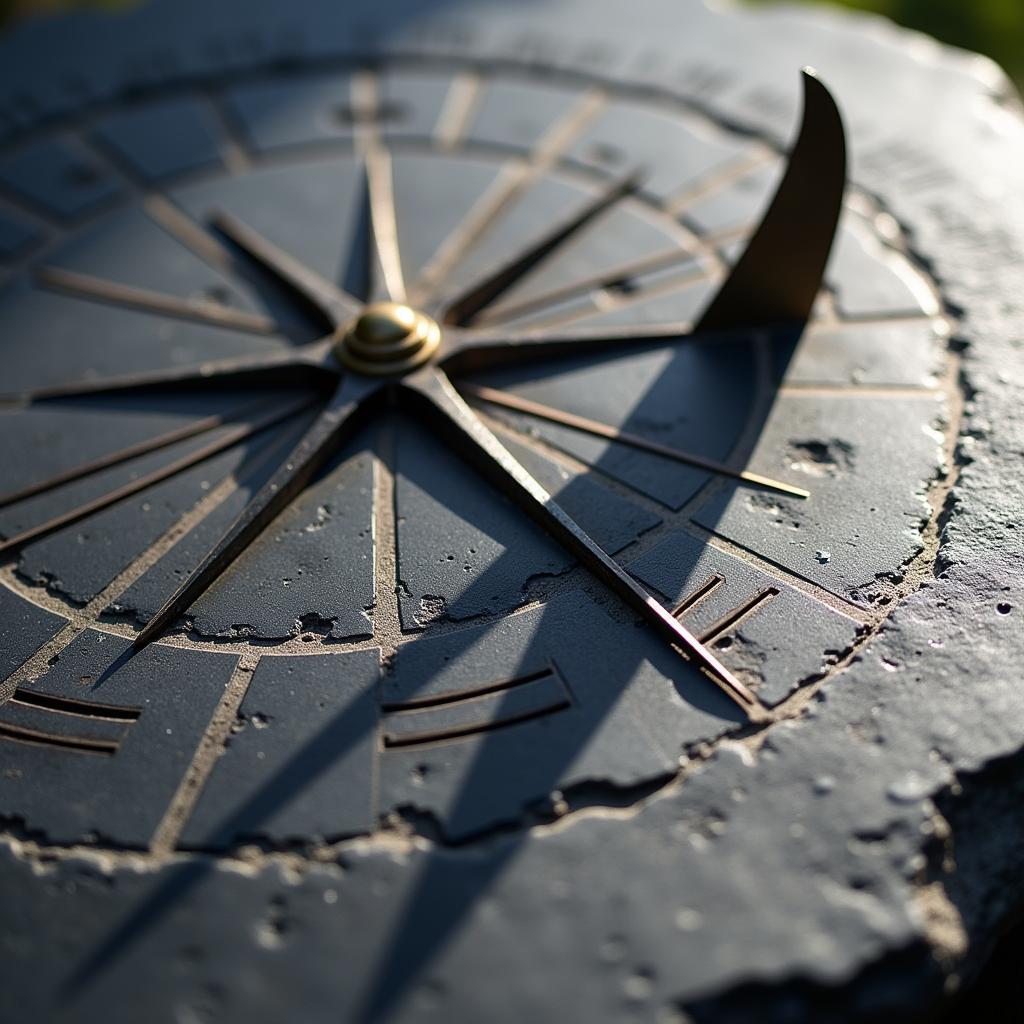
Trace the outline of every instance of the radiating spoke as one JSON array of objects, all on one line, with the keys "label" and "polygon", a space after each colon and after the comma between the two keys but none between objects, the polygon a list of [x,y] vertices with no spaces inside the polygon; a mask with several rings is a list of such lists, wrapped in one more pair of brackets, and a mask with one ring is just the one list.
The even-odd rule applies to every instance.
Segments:
[{"label": "radiating spoke", "polygon": [[332,326],[336,327],[350,320],[359,311],[360,303],[356,299],[271,242],[234,216],[224,211],[216,211],[210,215],[210,223],[292,292],[311,305],[323,315]]},{"label": "radiating spoke", "polygon": [[126,308],[193,321],[212,326],[230,328],[262,335],[284,333],[284,329],[269,317],[244,312],[214,302],[179,297],[136,287],[55,267],[42,267],[34,273],[36,283],[48,289],[73,296]]},{"label": "radiating spoke", "polygon": [[614,205],[639,187],[641,177],[636,171],[614,183],[569,220],[546,233],[529,246],[525,252],[455,298],[448,305],[442,317],[445,322],[461,326],[471,323],[476,316]]},{"label": "radiating spoke", "polygon": [[596,292],[607,291],[620,287],[636,278],[675,267],[688,269],[695,279],[708,276],[709,270],[697,262],[696,254],[680,249],[673,250],[625,263],[519,303],[503,305],[489,309],[475,322],[485,328],[505,323],[561,305],[574,299],[581,299]]},{"label": "radiating spoke", "polygon": [[302,490],[314,475],[329,459],[353,425],[355,415],[369,397],[379,389],[378,383],[361,378],[343,378],[335,393],[282,465],[248,503],[238,518],[190,576],[156,613],[134,640],[133,646],[138,649],[157,638],[164,629],[185,613],[195,601]]},{"label": "radiating spoke", "polygon": [[66,470],[33,484],[0,496],[0,508],[25,499],[54,489],[60,486],[179,442],[211,431],[228,423],[244,419],[266,408],[266,400],[230,413],[212,415],[185,424],[177,428],[144,440]]},{"label": "radiating spoke", "polygon": [[672,644],[698,665],[734,700],[748,712],[758,705],[757,698],[719,662],[715,656],[578,526],[527,471],[512,456],[462,399],[442,371],[426,368],[403,381],[407,393],[417,397],[433,415],[440,428],[449,434],[457,451],[462,451],[480,472],[517,503],[550,534]]},{"label": "radiating spoke", "polygon": [[364,152],[354,225],[345,280],[347,290],[358,299],[369,304],[381,301],[405,302],[406,291],[399,252],[390,155],[374,136],[363,141]]},{"label": "radiating spoke", "polygon": [[[708,339],[714,335],[693,335],[690,323],[681,322],[673,324],[619,328],[601,327],[568,329],[563,328],[522,330],[511,328],[490,330],[476,329],[446,329],[444,336],[444,365],[446,370],[462,372],[519,364],[530,364],[546,359],[634,350],[659,344]],[[749,337],[749,331],[742,334],[724,334],[723,338]]]},{"label": "radiating spoke", "polygon": [[718,462],[668,446],[587,418],[562,411],[546,405],[501,392],[494,389],[460,382],[458,386],[460,392],[489,403],[540,418],[584,432],[669,458],[710,472],[794,497],[807,498],[811,495],[804,489],[751,472],[736,470]]},{"label": "radiating spoke", "polygon": [[307,396],[268,409],[261,415],[240,423],[233,429],[226,431],[213,441],[149,473],[143,475],[107,493],[83,503],[47,521],[0,542],[0,555],[41,538],[182,472],[239,443],[249,437],[297,413],[313,404]]},{"label": "radiating spoke", "polygon": [[5,397],[36,402],[47,400],[164,389],[182,391],[191,391],[205,388],[252,387],[265,386],[293,388],[304,385],[322,386],[336,378],[336,369],[332,368],[331,343],[324,341],[293,350],[244,356],[111,377],[103,377],[47,387]]},{"label": "radiating spoke", "polygon": [[363,249],[362,257],[365,275],[361,297],[368,303],[387,300],[404,303],[406,299],[406,289],[399,250],[391,159],[388,150],[375,138],[368,138],[364,144],[364,149],[360,203],[360,239]]},{"label": "radiating spoke", "polygon": [[446,368],[460,371],[534,360],[693,337],[718,336],[725,340],[749,328],[802,328],[810,315],[820,287],[839,216],[845,185],[845,139],[841,119],[830,93],[809,70],[804,72],[805,101],[803,122],[785,174],[771,205],[725,283],[708,305],[697,326],[681,323],[653,328],[564,332],[538,329],[520,334],[471,329],[447,334]]},{"label": "radiating spoke", "polygon": [[702,315],[696,329],[719,331],[754,325],[801,324],[808,320],[820,289],[841,210],[846,181],[846,143],[841,116],[830,93],[810,69],[803,70],[804,108],[801,130],[790,156],[786,172],[768,209],[729,276]]}]

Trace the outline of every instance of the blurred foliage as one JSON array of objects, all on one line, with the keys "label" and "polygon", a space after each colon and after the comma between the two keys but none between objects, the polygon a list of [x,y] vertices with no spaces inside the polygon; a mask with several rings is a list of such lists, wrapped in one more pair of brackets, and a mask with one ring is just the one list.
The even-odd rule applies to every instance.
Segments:
[{"label": "blurred foliage", "polygon": [[[810,2],[832,3],[881,14],[904,26],[922,31],[947,43],[986,54],[998,62],[1020,85],[1024,85],[1024,0],[806,0]],[[768,3],[776,0],[748,0],[757,3]]]}]

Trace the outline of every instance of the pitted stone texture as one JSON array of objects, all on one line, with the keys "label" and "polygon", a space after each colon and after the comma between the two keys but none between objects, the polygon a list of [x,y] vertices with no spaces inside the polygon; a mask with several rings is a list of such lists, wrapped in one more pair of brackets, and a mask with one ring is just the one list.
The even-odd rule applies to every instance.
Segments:
[{"label": "pitted stone texture", "polygon": [[68,621],[60,616],[38,607],[5,587],[0,587],[0,620],[10,632],[0,659],[0,683],[27,661],[63,628]]},{"label": "pitted stone texture", "polygon": [[[596,362],[560,360],[539,370],[505,371],[488,374],[485,383],[521,397],[708,458],[724,461],[739,440],[752,409],[755,392],[753,352],[747,344],[705,346],[689,342],[670,348]],[[707,472],[539,418],[487,406],[490,414],[538,437],[670,508],[678,509],[708,481]]]},{"label": "pitted stone texture", "polygon": [[193,757],[236,663],[236,656],[198,651],[183,652],[156,645],[130,655],[130,644],[118,637],[88,629],[55,659],[44,675],[29,679],[0,711],[0,739],[4,748],[4,768],[0,775],[0,819],[14,822],[44,842],[60,844],[101,841],[119,846],[145,849]]},{"label": "pitted stone texture", "polygon": [[[374,601],[372,496],[373,468],[366,434],[359,434],[339,453],[307,488],[191,606],[187,615],[192,630],[203,636],[285,638],[307,631],[336,639],[364,636],[371,632]],[[112,602],[109,611],[145,622],[160,608],[180,583],[225,532],[251,498],[288,457],[315,415],[315,411],[291,418],[244,451],[233,472],[238,486],[129,588]]]},{"label": "pitted stone texture", "polygon": [[404,629],[424,626],[436,618],[465,619],[487,613],[512,610],[529,600],[525,587],[531,579],[564,574],[574,563],[574,559],[525,517],[510,501],[481,479],[463,459],[405,419],[398,432],[395,492],[400,607]]},{"label": "pitted stone texture", "polygon": [[533,808],[542,810],[554,793],[578,786],[606,786],[610,796],[675,772],[685,746],[710,741],[732,726],[738,714],[727,698],[646,628],[616,621],[580,593],[572,593],[494,624],[402,644],[382,685],[384,750],[380,770],[382,808],[428,814],[447,839],[460,841],[497,825],[514,822]]},{"label": "pitted stone texture", "polygon": [[[630,5],[604,5],[597,27],[592,5],[566,0],[531,9],[529,26],[516,6],[459,9],[449,34],[431,39],[421,4],[390,2],[364,12],[361,33],[352,32],[333,5],[297,0],[287,12],[300,32],[287,32],[279,3],[256,0],[245,5],[246,36],[237,35],[238,6],[157,1],[117,23],[98,16],[26,23],[3,51],[12,84],[0,131],[13,132],[29,120],[24,95],[41,115],[76,107],[64,73],[84,73],[93,97],[119,93],[128,73],[153,83],[164,71],[126,72],[122,49],[141,33],[178,49],[180,75],[256,64],[267,57],[351,55],[372,33],[397,52],[467,53],[478,68],[500,60],[551,62],[605,79],[670,88],[736,124],[786,140],[798,103],[795,68],[813,60],[836,91],[852,131],[853,174],[907,228],[962,320],[957,330],[970,406],[961,460],[966,462],[943,518],[935,581],[902,602],[887,626],[796,724],[773,727],[764,745],[724,746],[673,789],[629,812],[611,810],[604,792],[591,813],[458,849],[391,836],[350,845],[335,863],[187,858],[146,869],[79,856],[38,862],[12,842],[3,872],[4,904],[16,926],[3,932],[5,979],[0,996],[6,1015],[55,1016],[76,1020],[138,1020],[138,1006],[173,1006],[180,1016],[247,1020],[337,1020],[372,1007],[389,1020],[605,1019],[671,1016],[679,1007],[696,1020],[837,1021],[911,1020],[936,1010],[949,973],[970,974],[1008,913],[1008,879],[1020,876],[1020,845],[1000,822],[952,814],[957,778],[998,761],[1018,766],[1024,726],[1019,680],[1021,584],[1021,360],[1024,215],[1013,169],[1021,166],[1024,136],[1008,84],[987,62],[923,46],[884,24],[823,11],[771,11],[653,1],[642,19]],[[940,963],[932,921],[919,910],[923,881],[941,882],[954,906],[945,924],[967,929],[968,951]],[[955,833],[939,843],[930,794],[939,794]],[[937,848],[951,847],[955,876],[927,859]]]},{"label": "pitted stone texture", "polygon": [[845,599],[868,605],[875,599],[877,579],[894,576],[923,549],[922,530],[930,515],[925,495],[945,466],[937,427],[947,412],[941,395],[909,396],[897,402],[857,396],[855,391],[829,397],[788,395],[775,405],[750,460],[750,469],[804,486],[812,497],[802,500],[727,484],[694,515],[695,522]]},{"label": "pitted stone texture", "polygon": [[[678,614],[682,622],[709,646],[731,671],[741,674],[756,691],[760,700],[771,707],[783,699],[800,683],[821,674],[852,646],[861,629],[855,620],[744,561],[687,534],[674,533],[629,565],[629,570],[643,582],[665,596],[673,610],[683,604],[686,609]],[[794,631],[793,622],[800,622],[799,630]]]},{"label": "pitted stone texture", "polygon": [[373,793],[362,781],[373,774],[377,743],[379,651],[369,650],[343,656],[272,656],[261,659],[242,703],[230,739],[181,837],[186,847],[205,849],[237,845],[254,840],[296,844],[368,832],[374,827]]}]

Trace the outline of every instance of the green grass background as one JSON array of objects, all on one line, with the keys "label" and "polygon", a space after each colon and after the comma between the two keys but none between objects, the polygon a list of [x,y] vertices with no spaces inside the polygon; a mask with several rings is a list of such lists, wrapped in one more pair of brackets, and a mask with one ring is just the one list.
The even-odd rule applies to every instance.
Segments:
[{"label": "green grass background", "polygon": [[[1020,85],[1024,85],[1024,0],[802,0],[808,2],[840,4],[882,14],[903,25],[923,31],[945,42],[987,54],[1001,64]],[[98,7],[108,9],[134,5],[145,0],[0,0],[0,22],[37,12],[52,12],[79,7]],[[746,0],[750,3],[765,4],[776,0]]]}]

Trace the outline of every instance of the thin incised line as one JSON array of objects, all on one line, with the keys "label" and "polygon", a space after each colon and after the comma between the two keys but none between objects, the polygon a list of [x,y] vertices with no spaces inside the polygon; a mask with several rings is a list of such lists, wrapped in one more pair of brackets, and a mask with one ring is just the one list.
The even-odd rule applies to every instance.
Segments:
[{"label": "thin incised line", "polygon": [[421,304],[427,303],[435,297],[439,287],[472,246],[496,223],[529,186],[533,184],[600,113],[606,102],[604,91],[593,89],[584,94],[573,108],[545,134],[528,157],[506,164],[490,187],[471,208],[426,264],[410,291],[411,301]]},{"label": "thin incised line", "polygon": [[197,322],[216,327],[231,328],[262,335],[282,334],[282,328],[269,317],[244,312],[210,301],[178,297],[52,266],[44,266],[35,271],[34,279],[37,284],[47,289],[79,298],[139,311]]},{"label": "thin incised line", "polygon": [[706,198],[742,179],[760,167],[778,158],[778,153],[767,149],[737,159],[717,169],[708,176],[686,184],[671,195],[665,202],[667,212],[677,215],[685,211],[687,207],[697,200]]},{"label": "thin incised line", "polygon": [[[680,273],[668,280],[641,288],[634,292],[620,293],[612,289],[613,281],[607,287],[584,296],[580,303],[569,308],[555,309],[547,316],[531,319],[529,327],[544,330],[569,326],[576,322],[598,314],[604,314],[640,305],[649,300],[663,297],[714,277],[717,271],[698,265]],[[689,332],[693,325],[688,321],[680,321],[681,328]],[[480,322],[479,327],[491,327],[490,323]],[[495,327],[508,320],[504,320],[498,322]]]},{"label": "thin incised line", "polygon": [[199,93],[218,128],[221,136],[220,154],[224,164],[228,171],[235,175],[246,173],[251,167],[252,159],[243,133],[230,110],[225,105],[222,93],[216,89],[210,89]]},{"label": "thin incised line", "polygon": [[694,253],[681,250],[673,250],[642,259],[624,263],[595,275],[552,290],[537,297],[519,302],[499,305],[481,313],[477,321],[477,326],[486,327],[507,322],[563,303],[577,297],[584,297],[592,292],[611,288],[620,283],[646,274],[669,268],[675,265],[693,262],[696,258]]},{"label": "thin incised line", "polygon": [[703,633],[700,638],[702,643],[710,644],[717,640],[776,598],[780,592],[776,587],[770,587],[765,589],[725,615]]},{"label": "thin incised line", "polygon": [[545,405],[485,387],[460,383],[459,390],[472,397],[591,434],[680,461],[715,474],[739,480],[795,497],[806,498],[810,496],[806,490],[754,473],[736,470],[715,461],[658,443],[581,416],[561,411]]},{"label": "thin incised line", "polygon": [[62,485],[190,438],[209,432],[243,416],[256,412],[267,406],[264,401],[243,410],[209,416],[139,442],[62,472],[38,482],[0,496],[0,507],[4,507]]},{"label": "thin incised line", "polygon": [[230,251],[165,197],[161,195],[151,195],[145,200],[144,209],[151,219],[192,252],[215,269],[230,274],[237,273],[239,268],[236,260]]},{"label": "thin incised line", "polygon": [[25,530],[0,542],[0,553],[19,548],[30,542],[87,517],[164,480],[179,474],[255,434],[299,412],[311,404],[307,398],[278,408],[249,423],[243,423],[228,431],[224,435],[160,468],[145,474],[107,493],[83,503],[59,515]]},{"label": "thin incised line", "polygon": [[686,597],[672,609],[672,614],[677,617],[681,616],[695,609],[709,597],[721,586],[725,583],[725,578],[715,573],[698,589]]},{"label": "thin incised line", "polygon": [[482,80],[480,74],[474,71],[464,71],[457,74],[451,83],[436,124],[433,135],[437,148],[443,151],[454,149],[463,138],[478,107],[482,92]]},{"label": "thin incised line", "polygon": [[406,288],[401,265],[390,153],[381,138],[378,121],[379,101],[379,87],[377,77],[369,70],[353,75],[351,86],[351,101],[354,109],[366,111],[368,115],[357,120],[354,127],[356,151],[361,154],[364,162],[369,199],[369,208],[373,246],[388,297],[397,302],[406,302]]},{"label": "thin incised line", "polygon": [[182,832],[197,803],[205,784],[225,746],[261,656],[250,650],[241,654],[223,695],[196,749],[191,762],[152,837],[149,846],[150,852],[157,855],[165,855],[173,852],[179,841]]}]

